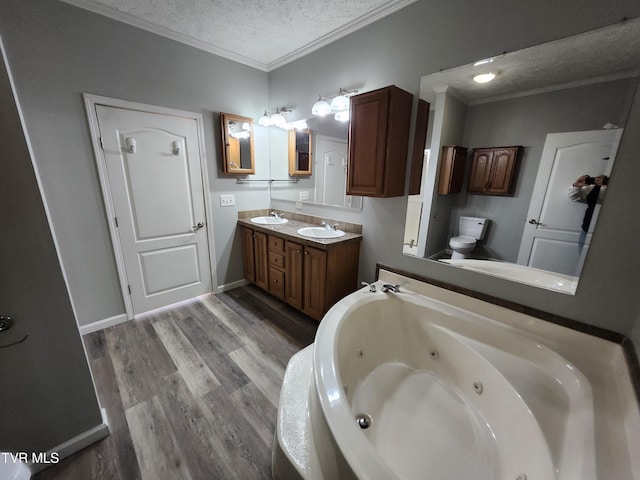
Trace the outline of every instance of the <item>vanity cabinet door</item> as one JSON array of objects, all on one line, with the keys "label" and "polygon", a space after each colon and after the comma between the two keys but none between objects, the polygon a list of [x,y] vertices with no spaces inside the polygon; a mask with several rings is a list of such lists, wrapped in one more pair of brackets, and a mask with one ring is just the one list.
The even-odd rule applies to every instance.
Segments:
[{"label": "vanity cabinet door", "polygon": [[323,316],[325,311],[327,288],[326,284],[327,278],[327,251],[305,246],[304,250],[303,265],[304,278],[303,283],[303,312],[310,316],[320,320]]},{"label": "vanity cabinet door", "polygon": [[349,154],[347,176],[347,195],[354,195],[380,197],[403,196],[408,149],[409,131],[413,95],[395,86],[390,86],[351,97],[349,143]]},{"label": "vanity cabinet door", "polygon": [[442,146],[442,153],[437,194],[451,194],[460,192],[462,188],[467,157],[467,148],[456,146]]},{"label": "vanity cabinet door", "polygon": [[242,226],[241,231],[242,242],[243,260],[243,273],[245,278],[251,282],[255,282],[255,266],[254,243],[254,234],[253,230]]},{"label": "vanity cabinet door", "polygon": [[285,246],[285,301],[298,310],[302,310],[303,306],[303,246],[294,242],[286,241]]},{"label": "vanity cabinet door", "polygon": [[255,278],[254,283],[258,286],[268,291],[269,284],[268,277],[268,269],[267,236],[265,233],[254,231],[254,245],[255,267]]}]

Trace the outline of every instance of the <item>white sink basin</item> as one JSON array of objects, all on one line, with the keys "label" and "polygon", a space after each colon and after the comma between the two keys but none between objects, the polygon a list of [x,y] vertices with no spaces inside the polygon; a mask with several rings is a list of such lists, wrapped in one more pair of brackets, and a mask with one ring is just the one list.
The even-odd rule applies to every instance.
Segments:
[{"label": "white sink basin", "polygon": [[306,227],[297,230],[297,233],[303,236],[313,238],[336,238],[344,236],[346,232],[339,230],[331,230],[321,227]]},{"label": "white sink basin", "polygon": [[278,218],[271,216],[263,216],[259,217],[254,217],[250,219],[250,221],[257,224],[270,225],[275,225],[284,224],[289,221],[285,218]]}]

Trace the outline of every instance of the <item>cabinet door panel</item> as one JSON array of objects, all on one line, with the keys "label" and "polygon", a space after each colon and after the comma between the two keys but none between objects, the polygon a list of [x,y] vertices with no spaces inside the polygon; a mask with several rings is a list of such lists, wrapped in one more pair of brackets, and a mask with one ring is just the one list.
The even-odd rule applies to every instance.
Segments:
[{"label": "cabinet door panel", "polygon": [[320,321],[325,311],[326,285],[326,276],[327,255],[326,251],[321,250],[309,247],[305,247],[304,252],[304,285],[303,312]]},{"label": "cabinet door panel", "polygon": [[492,168],[490,184],[488,189],[490,193],[499,194],[508,194],[510,190],[513,170],[515,163],[515,152],[511,149],[507,149],[503,150],[495,150],[493,157]]},{"label": "cabinet door panel", "polygon": [[268,247],[266,234],[261,232],[254,232],[254,243],[255,265],[255,284],[260,287],[266,290],[269,290],[268,273],[268,258],[267,253]]},{"label": "cabinet door panel", "polygon": [[255,282],[255,266],[254,245],[253,230],[248,228],[242,227],[241,232],[242,240],[243,262],[243,273],[245,278],[251,282]]},{"label": "cabinet door panel", "polygon": [[488,183],[491,170],[491,163],[493,155],[492,151],[482,151],[476,150],[474,154],[471,172],[469,180],[468,189],[469,192],[485,192]]},{"label": "cabinet door panel", "polygon": [[386,153],[387,125],[389,102],[389,91],[384,89],[365,94],[359,95],[351,99],[351,116],[349,146],[349,165],[347,175],[348,179],[347,194],[352,195],[374,195],[381,194],[383,190],[384,172]]},{"label": "cabinet door panel", "polygon": [[290,241],[286,241],[285,246],[285,263],[286,267],[285,272],[285,301],[295,308],[302,310],[303,304],[303,249],[302,245]]}]

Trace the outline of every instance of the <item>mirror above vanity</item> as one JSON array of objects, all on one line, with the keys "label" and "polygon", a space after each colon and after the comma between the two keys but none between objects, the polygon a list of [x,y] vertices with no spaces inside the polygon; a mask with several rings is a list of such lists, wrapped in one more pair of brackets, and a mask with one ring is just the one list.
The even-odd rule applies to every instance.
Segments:
[{"label": "mirror above vanity", "polygon": [[336,121],[332,115],[324,117],[312,117],[306,120],[307,128],[300,130],[286,130],[275,127],[269,127],[270,164],[271,178],[275,180],[294,179],[290,182],[278,181],[271,183],[271,199],[308,203],[357,209],[362,209],[362,197],[346,195],[346,173],[348,149],[348,122]]},{"label": "mirror above vanity", "polygon": [[[425,150],[420,194],[409,195],[403,250],[406,255],[440,262],[564,293],[574,294],[607,189],[608,178],[614,170],[615,157],[640,71],[640,21],[634,20],[463,66],[425,76],[421,79],[420,98],[431,104],[428,143]],[[491,72],[496,76],[490,83],[475,83],[473,76]],[[491,187],[507,180],[502,190]],[[457,186],[452,189],[441,188],[443,184]]]}]

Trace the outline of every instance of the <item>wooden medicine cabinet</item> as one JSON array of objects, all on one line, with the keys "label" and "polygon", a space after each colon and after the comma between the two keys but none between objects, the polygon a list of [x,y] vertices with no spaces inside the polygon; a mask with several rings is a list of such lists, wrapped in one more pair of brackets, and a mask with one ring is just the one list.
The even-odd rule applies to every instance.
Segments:
[{"label": "wooden medicine cabinet", "polygon": [[253,121],[252,118],[226,113],[220,113],[222,145],[223,173],[230,175],[246,175],[255,173],[254,150]]},{"label": "wooden medicine cabinet", "polygon": [[312,174],[312,132],[310,129],[296,130],[289,130],[288,146],[289,148],[288,158],[289,156],[289,176],[308,176]]}]

